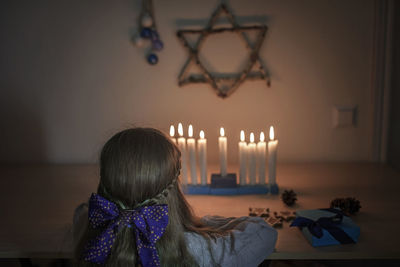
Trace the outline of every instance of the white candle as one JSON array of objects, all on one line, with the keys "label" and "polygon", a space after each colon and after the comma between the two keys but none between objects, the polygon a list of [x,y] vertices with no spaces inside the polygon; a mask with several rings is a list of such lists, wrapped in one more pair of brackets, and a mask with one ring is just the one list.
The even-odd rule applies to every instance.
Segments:
[{"label": "white candle", "polygon": [[170,131],[169,131],[171,139],[173,143],[177,144],[175,136],[175,130],[174,125],[171,125],[170,127]]},{"label": "white candle", "polygon": [[270,140],[268,143],[268,162],[269,180],[269,184],[272,185],[276,184],[276,170],[277,154],[277,150],[278,140],[274,140],[274,129],[271,125],[269,134]]},{"label": "white candle", "polygon": [[181,170],[182,184],[186,185],[188,182],[187,172],[188,172],[187,168],[187,164],[186,145],[186,140],[183,136],[183,127],[181,123],[179,123],[178,126],[178,133],[180,137],[178,139],[178,146],[181,152]]},{"label": "white candle", "polygon": [[196,160],[196,142],[194,138],[193,137],[193,126],[189,124],[188,133],[187,145],[189,157],[190,171],[191,182],[193,185],[197,185],[197,179]]},{"label": "white candle", "polygon": [[255,139],[254,137],[254,133],[251,133],[250,136],[250,142],[248,145],[247,153],[248,155],[249,178],[251,186],[256,184],[256,144],[254,143]]},{"label": "white candle", "polygon": [[246,168],[247,164],[247,145],[245,141],[245,134],[243,130],[240,133],[240,141],[238,145],[239,147],[239,168],[240,166],[239,173],[239,181],[240,185],[245,185],[246,183],[246,176],[247,172]]},{"label": "white candle", "polygon": [[220,130],[219,145],[220,169],[221,176],[226,176],[227,174],[227,138],[225,135],[224,127],[223,129],[221,126]]},{"label": "white candle", "polygon": [[204,131],[200,131],[200,140],[199,138],[197,143],[198,151],[199,163],[200,171],[200,178],[202,186],[207,184],[207,141],[205,138],[205,136]]},{"label": "white candle", "polygon": [[257,145],[257,156],[258,176],[258,183],[261,184],[265,184],[266,163],[266,147],[265,136],[263,132],[261,132],[260,135],[260,140]]}]

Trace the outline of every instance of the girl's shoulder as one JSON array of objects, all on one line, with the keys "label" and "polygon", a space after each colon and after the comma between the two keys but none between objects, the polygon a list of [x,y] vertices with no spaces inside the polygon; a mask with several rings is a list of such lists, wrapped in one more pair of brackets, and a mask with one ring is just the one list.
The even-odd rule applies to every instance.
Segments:
[{"label": "girl's shoulder", "polygon": [[227,218],[216,216],[206,216],[201,219],[205,224],[222,229],[230,229],[230,235],[208,240],[199,234],[188,232],[185,235],[189,249],[200,266],[212,266],[216,265],[223,266],[257,266],[273,252],[277,238],[277,231],[266,223],[262,218],[254,217]]}]

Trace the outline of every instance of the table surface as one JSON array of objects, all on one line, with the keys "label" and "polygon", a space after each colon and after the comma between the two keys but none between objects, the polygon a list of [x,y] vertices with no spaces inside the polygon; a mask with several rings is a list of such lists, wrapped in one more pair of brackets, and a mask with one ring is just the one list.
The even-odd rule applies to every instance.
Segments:
[{"label": "table surface", "polygon": [[[331,200],[337,197],[353,196],[360,200],[362,207],[360,212],[351,218],[361,227],[359,242],[355,244],[313,248],[297,228],[289,228],[288,223],[284,223],[283,228],[279,229],[276,250],[269,258],[276,259],[400,259],[399,235],[400,213],[398,212],[400,181],[400,173],[385,165],[370,163],[326,163],[310,164],[279,164],[277,181],[282,189],[293,189],[298,195],[298,204],[289,210],[323,208],[328,207]],[[75,207],[88,199],[91,192],[95,192],[98,181],[98,167],[94,165],[1,165],[0,173],[0,258],[72,258],[72,218]],[[249,207],[268,207],[273,211],[288,210],[277,195],[215,196],[190,195],[186,197],[197,215],[247,216]]]}]

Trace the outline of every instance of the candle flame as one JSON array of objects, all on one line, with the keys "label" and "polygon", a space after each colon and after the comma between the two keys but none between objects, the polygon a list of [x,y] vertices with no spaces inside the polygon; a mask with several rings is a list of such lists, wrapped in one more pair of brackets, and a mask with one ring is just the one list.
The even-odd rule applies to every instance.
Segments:
[{"label": "candle flame", "polygon": [[255,134],[251,132],[250,135],[250,142],[253,143],[255,139],[254,135]]},{"label": "candle flame", "polygon": [[221,127],[220,130],[220,136],[223,137],[225,136],[225,132],[223,127]]},{"label": "candle flame", "polygon": [[191,137],[193,136],[193,126],[191,125],[189,125],[188,132],[188,136]]},{"label": "candle flame", "polygon": [[260,142],[264,142],[265,140],[265,136],[263,132],[261,132],[260,135]]},{"label": "candle flame", "polygon": [[240,138],[241,142],[244,142],[245,140],[245,134],[243,130],[241,130],[240,134]]},{"label": "candle flame", "polygon": [[271,141],[274,140],[274,130],[273,126],[270,127],[269,136]]},{"label": "candle flame", "polygon": [[170,127],[170,131],[169,132],[171,137],[174,137],[175,133],[175,130],[174,125],[171,125]]},{"label": "candle flame", "polygon": [[201,130],[199,136],[200,134],[200,138],[203,139],[205,138],[205,135],[203,130]]},{"label": "candle flame", "polygon": [[183,136],[183,128],[182,123],[179,123],[178,126],[178,132],[181,137]]}]

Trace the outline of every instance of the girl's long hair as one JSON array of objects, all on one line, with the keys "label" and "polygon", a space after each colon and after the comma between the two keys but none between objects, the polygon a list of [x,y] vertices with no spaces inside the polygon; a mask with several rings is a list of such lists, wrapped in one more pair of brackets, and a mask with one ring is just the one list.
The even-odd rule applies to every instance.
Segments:
[{"label": "girl's long hair", "polygon": [[[100,182],[98,188],[98,194],[115,203],[122,209],[131,209],[140,205],[167,204],[169,212],[169,223],[164,234],[156,244],[157,250],[160,258],[161,266],[194,266],[198,265],[188,250],[184,235],[185,231],[194,232],[204,236],[208,242],[215,237],[228,234],[228,230],[204,225],[194,214],[181,191],[178,178],[181,166],[180,159],[181,153],[175,144],[161,132],[155,129],[147,128],[134,128],[122,131],[113,136],[103,147],[100,158]],[[118,234],[105,266],[140,266],[134,236],[134,229],[125,227]],[[89,225],[82,237],[76,250],[77,266],[98,266],[81,259],[81,254],[86,243],[100,233],[102,229],[94,231]]]}]

